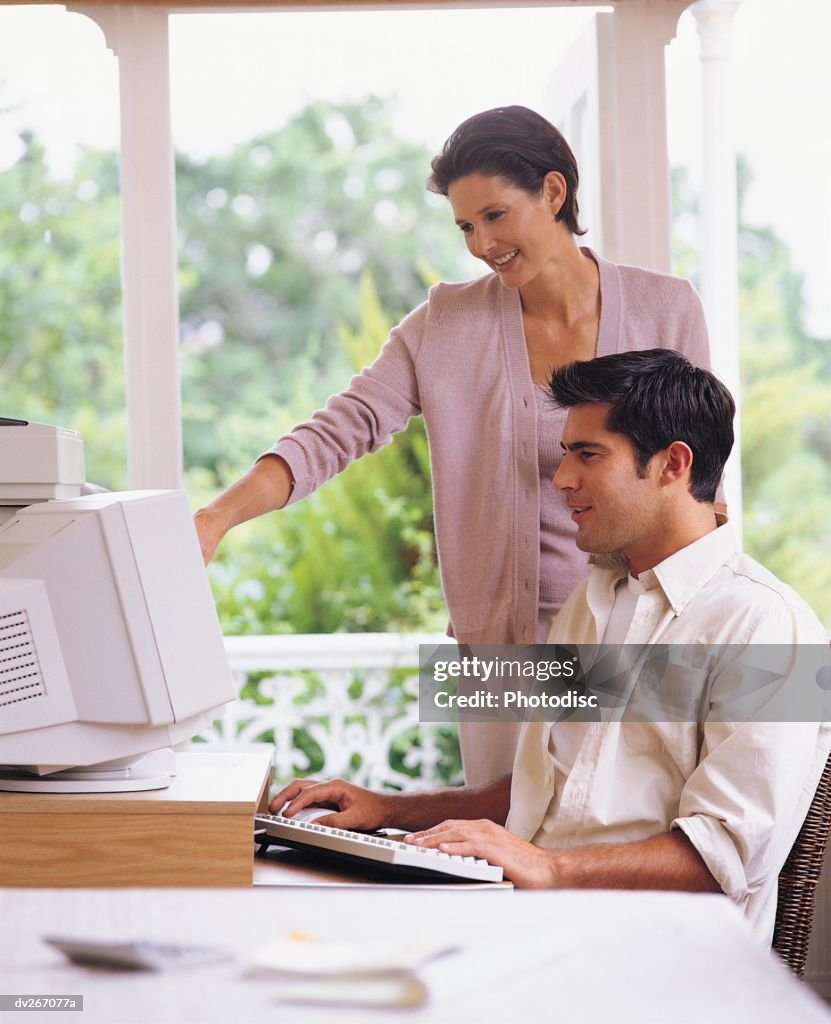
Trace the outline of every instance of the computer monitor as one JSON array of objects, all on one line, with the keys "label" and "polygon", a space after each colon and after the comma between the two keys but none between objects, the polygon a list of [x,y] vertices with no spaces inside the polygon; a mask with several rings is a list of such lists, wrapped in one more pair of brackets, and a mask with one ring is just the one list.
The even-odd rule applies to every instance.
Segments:
[{"label": "computer monitor", "polygon": [[138,763],[147,753],[185,741],[206,728],[236,694],[228,666],[217,615],[185,494],[178,491],[103,493],[64,500],[41,501],[15,510],[0,528],[0,788],[89,791],[161,788],[170,782],[165,772],[144,772]]}]

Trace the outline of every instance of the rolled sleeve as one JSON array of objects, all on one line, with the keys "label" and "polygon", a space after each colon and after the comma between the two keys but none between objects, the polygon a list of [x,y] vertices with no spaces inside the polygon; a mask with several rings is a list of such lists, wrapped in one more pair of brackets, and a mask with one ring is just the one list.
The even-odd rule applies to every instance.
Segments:
[{"label": "rolled sleeve", "polygon": [[729,898],[741,906],[750,894],[743,862],[733,839],[722,822],[709,815],[703,814],[695,814],[688,817],[676,818],[671,825],[672,830],[680,830],[686,835],[701,857],[711,874],[722,890]]},{"label": "rolled sleeve", "polygon": [[689,839],[726,895],[740,905],[778,876],[810,804],[827,752],[827,737],[822,742],[819,733],[825,729],[818,723],[707,723],[702,759],[682,790],[678,816],[671,822],[671,829],[680,829]]}]

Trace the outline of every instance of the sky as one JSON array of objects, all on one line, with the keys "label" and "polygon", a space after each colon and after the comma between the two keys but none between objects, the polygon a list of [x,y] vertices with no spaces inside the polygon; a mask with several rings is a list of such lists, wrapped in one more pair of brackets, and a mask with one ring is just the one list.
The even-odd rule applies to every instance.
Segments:
[{"label": "sky", "polygon": [[[436,150],[456,124],[477,110],[513,101],[544,110],[544,91],[553,70],[592,14],[584,9],[513,9],[509,10],[379,11],[176,15],[171,20],[172,114],[175,146],[197,157],[223,151],[259,133],[274,130],[311,98],[360,98],[370,92],[398,96],[396,129]],[[733,31],[737,148],[748,157],[754,176],[746,209],[751,222],[772,226],[790,243],[798,267],[805,273],[809,328],[831,337],[831,219],[831,66],[826,53],[831,31],[831,5],[822,0],[742,0]],[[77,143],[114,148],[118,139],[117,66],[92,21],[57,7],[4,7],[0,7],[0,108],[14,108],[0,118],[0,169],[19,153],[16,132],[33,126],[45,141],[57,174],[70,167]],[[686,12],[667,57],[670,158],[689,166],[694,184],[698,182],[700,151],[700,65],[695,20]]]}]

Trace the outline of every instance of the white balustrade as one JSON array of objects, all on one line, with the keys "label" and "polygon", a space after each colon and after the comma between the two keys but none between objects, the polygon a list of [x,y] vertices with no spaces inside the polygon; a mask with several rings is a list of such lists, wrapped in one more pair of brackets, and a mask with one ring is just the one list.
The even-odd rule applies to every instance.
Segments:
[{"label": "white balustrade", "polygon": [[394,634],[390,633],[274,636],[225,637],[225,646],[240,697],[200,740],[229,750],[259,742],[273,742],[275,779],[281,781],[312,772],[319,778],[344,777],[373,788],[422,789],[462,781],[455,730],[453,726],[418,723],[418,644],[453,643],[443,634]]}]

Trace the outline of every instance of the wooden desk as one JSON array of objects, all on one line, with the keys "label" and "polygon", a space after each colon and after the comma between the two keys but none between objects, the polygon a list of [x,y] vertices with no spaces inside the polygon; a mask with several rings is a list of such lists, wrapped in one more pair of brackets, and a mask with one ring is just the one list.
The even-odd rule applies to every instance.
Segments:
[{"label": "wooden desk", "polygon": [[[53,1024],[64,1019],[85,1024],[180,1024],[184,1022],[275,1021],[296,1024],[358,1024],[397,1020],[412,1022],[476,1021],[480,1024],[548,1020],[574,1024],[735,1024],[749,1020],[757,1024],[829,1024],[829,1010],[772,955],[756,944],[739,912],[723,896],[636,892],[476,892],[392,891],[382,888],[316,889],[296,888],[238,890],[0,890],[0,993],[84,995],[83,1013],[3,1012],[3,1024]],[[377,941],[383,934],[434,934],[458,944],[460,951],[426,965],[419,972],[430,998],[424,1007],[399,1012],[339,1007],[279,1005],[281,982],[247,976],[245,966],[254,951],[295,931],[324,940]],[[75,967],[40,939],[49,934],[67,937],[136,939],[218,945],[232,954],[231,962],[165,973],[116,973]]]},{"label": "wooden desk", "polygon": [[266,804],[270,770],[268,752],[249,753],[178,753],[178,773],[168,789],[139,793],[89,794],[0,794],[0,885],[34,887],[178,886],[182,887],[251,886],[253,874],[252,830],[254,812]]}]

